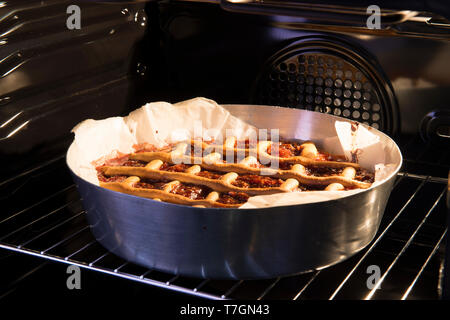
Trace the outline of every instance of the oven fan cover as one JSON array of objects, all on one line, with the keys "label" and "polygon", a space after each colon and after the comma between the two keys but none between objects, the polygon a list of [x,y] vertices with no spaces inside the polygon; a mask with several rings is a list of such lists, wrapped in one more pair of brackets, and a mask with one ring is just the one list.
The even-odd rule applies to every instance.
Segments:
[{"label": "oven fan cover", "polygon": [[363,50],[352,47],[340,40],[332,39],[310,38],[300,40],[277,53],[267,61],[263,70],[257,79],[253,92],[252,102],[256,104],[273,105],[310,110],[339,116],[366,124],[390,134],[396,133],[398,120],[396,102],[389,80],[384,76],[378,64],[373,58],[367,58],[367,54],[362,52]]}]

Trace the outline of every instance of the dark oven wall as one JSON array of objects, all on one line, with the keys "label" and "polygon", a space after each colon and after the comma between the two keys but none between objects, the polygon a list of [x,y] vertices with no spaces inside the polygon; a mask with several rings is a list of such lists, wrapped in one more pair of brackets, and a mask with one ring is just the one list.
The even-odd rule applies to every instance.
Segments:
[{"label": "dark oven wall", "polygon": [[152,86],[147,77],[147,65],[144,59],[155,60],[158,49],[151,47],[159,44],[146,40],[154,38],[152,32],[158,29],[151,26],[157,21],[150,14],[157,16],[156,3],[131,3],[111,3],[75,2],[80,9],[80,29],[69,29],[66,23],[74,11],[66,12],[74,2],[65,0],[41,1],[10,1],[0,7],[0,111],[0,160],[8,165],[1,166],[0,175],[2,181],[22,171],[63,154],[72,139],[71,129],[82,120],[90,118],[97,119],[126,114],[148,100]]},{"label": "dark oven wall", "polygon": [[[447,63],[450,58],[450,45],[448,32],[419,23],[402,24],[377,32],[368,33],[366,28],[348,28],[342,27],[322,28],[312,24],[305,24],[305,20],[291,17],[255,15],[225,11],[215,4],[183,2],[173,2],[161,4],[161,27],[163,31],[163,49],[168,76],[169,93],[164,98],[175,101],[196,96],[210,97],[221,103],[250,103],[271,104],[302,108],[331,113],[371,124],[389,133],[417,133],[422,120],[429,111],[449,108],[450,86]],[[363,72],[363,78],[372,78],[372,97],[366,104],[364,82],[360,85],[355,74],[358,70]],[[349,91],[345,93],[345,74],[341,77],[342,83],[330,83],[330,90],[326,91],[326,81],[329,76],[333,82],[337,79],[336,72],[346,73],[348,69],[354,73],[350,76]],[[330,58],[335,65],[327,65]],[[373,95],[377,90],[379,97]],[[308,68],[313,68],[309,74]]]}]

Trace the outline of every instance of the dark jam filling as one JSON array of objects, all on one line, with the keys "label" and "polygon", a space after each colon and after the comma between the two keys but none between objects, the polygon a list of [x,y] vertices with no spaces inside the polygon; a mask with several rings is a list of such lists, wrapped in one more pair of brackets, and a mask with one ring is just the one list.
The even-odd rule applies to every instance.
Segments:
[{"label": "dark jam filling", "polygon": [[[191,143],[189,148],[186,149],[185,155],[197,157],[203,157],[213,152],[218,152],[222,153],[223,144],[218,144],[214,139],[210,140],[194,139],[194,143]],[[207,145],[207,146],[203,148],[200,144],[197,143],[203,143]]]},{"label": "dark jam filling", "polygon": [[162,171],[177,172],[183,172],[189,168],[191,166],[184,164],[177,164],[173,165],[166,162],[158,169]]},{"label": "dark jam filling", "polygon": [[104,174],[99,171],[97,175],[98,176],[98,180],[101,182],[109,183],[110,182],[122,182],[129,176],[121,175],[109,176],[109,177],[104,175]]},{"label": "dark jam filling", "polygon": [[343,168],[337,168],[323,167],[319,167],[311,166],[305,168],[306,170],[307,175],[317,176],[321,176],[325,177],[328,176],[339,175],[343,172]]},{"label": "dark jam filling", "polygon": [[335,155],[331,155],[327,153],[323,152],[319,152],[317,157],[314,159],[317,161],[334,161],[341,162],[346,161],[346,160],[345,156]]},{"label": "dark jam filling", "polygon": [[147,165],[147,162],[142,161],[138,160],[130,159],[128,160],[122,164],[122,166],[135,167],[143,167]]},{"label": "dark jam filling", "polygon": [[284,170],[291,170],[293,165],[295,164],[291,163],[286,163],[282,162],[280,163],[279,164],[279,169]]},{"label": "dark jam filling", "polygon": [[210,153],[215,149],[211,147],[204,149],[203,150],[201,146],[196,146],[192,144],[191,144],[189,149],[188,147],[184,155],[198,157],[203,157]]},{"label": "dark jam filling", "polygon": [[238,153],[231,151],[233,150],[228,150],[228,151],[223,153],[222,156],[222,158],[223,162],[228,163],[238,163],[243,160],[246,156],[244,153]]},{"label": "dark jam filling", "polygon": [[196,174],[196,175],[202,177],[210,179],[214,179],[215,180],[220,179],[223,175],[223,173],[210,171],[201,171]]},{"label": "dark jam filling", "polygon": [[[231,153],[229,150],[226,155],[226,153],[222,154],[222,161],[225,163],[239,163],[247,157],[249,155],[240,152],[236,153]],[[246,165],[252,168],[260,168],[267,167],[258,161],[255,163],[248,164]]]},{"label": "dark jam filling", "polygon": [[355,180],[356,178],[356,180],[369,183],[373,183],[375,178],[373,173],[363,169],[358,169],[356,172]]},{"label": "dark jam filling", "polygon": [[168,182],[169,181],[162,181],[147,179],[141,179],[141,180],[133,185],[133,187],[138,188],[147,189],[151,189],[162,190],[164,187]]},{"label": "dark jam filling", "polygon": [[284,182],[280,179],[277,179],[269,177],[262,176],[256,175],[241,175],[243,176],[238,176],[232,183],[232,185],[242,188],[260,188],[279,187]]},{"label": "dark jam filling", "polygon": [[243,149],[253,149],[257,147],[257,145],[258,141],[251,141],[248,139],[244,139],[246,140],[237,140],[234,145],[234,148]]},{"label": "dark jam filling", "polygon": [[297,191],[322,191],[328,186],[320,185],[299,185],[297,189]]},{"label": "dark jam filling", "polygon": [[252,168],[262,168],[267,167],[259,162],[255,163],[253,163],[246,165]]},{"label": "dark jam filling", "polygon": [[[289,143],[283,142],[279,142],[278,149],[278,156],[281,158],[285,158],[297,156],[300,156],[303,148],[301,144],[296,142]],[[315,160],[320,161],[346,161],[345,156],[336,155],[332,155],[325,152],[319,152]],[[267,147],[267,154],[271,154],[272,150],[272,146]]]},{"label": "dark jam filling", "polygon": [[221,193],[217,201],[218,203],[227,204],[239,204],[247,202],[249,197],[247,194],[238,192],[230,192],[226,193]]},{"label": "dark jam filling", "polygon": [[[306,172],[308,175],[325,177],[330,176],[341,175],[344,169],[345,168],[332,168],[322,167],[308,166],[310,167],[306,167]],[[373,183],[374,181],[374,174],[364,169],[358,169],[357,168],[356,173],[354,180],[360,181],[362,182]]]},{"label": "dark jam filling", "polygon": [[[286,158],[295,156],[299,156],[303,148],[299,143],[294,142],[290,143],[280,142],[278,144],[278,156],[281,158]],[[272,151],[273,146],[269,146],[267,149],[267,153],[271,155]]]},{"label": "dark jam filling", "polygon": [[206,198],[208,194],[213,191],[210,188],[203,186],[188,184],[182,184],[184,183],[174,186],[170,192],[172,193],[180,195],[193,200],[201,200]]}]

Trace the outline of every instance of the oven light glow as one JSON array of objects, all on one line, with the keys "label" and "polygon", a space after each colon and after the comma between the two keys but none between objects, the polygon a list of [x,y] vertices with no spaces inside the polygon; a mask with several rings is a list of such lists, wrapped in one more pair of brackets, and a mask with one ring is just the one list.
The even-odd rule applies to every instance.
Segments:
[{"label": "oven light glow", "polygon": [[28,120],[12,131],[5,137],[6,139],[9,138],[15,134],[27,125],[30,121],[31,120]]},{"label": "oven light glow", "polygon": [[9,70],[7,71],[2,75],[1,76],[1,77],[5,77],[17,69],[25,63],[25,61],[24,61],[20,63],[19,63],[15,66]]},{"label": "oven light glow", "polygon": [[22,112],[20,112],[16,114],[9,119],[4,122],[4,123],[0,125],[0,128],[3,128],[4,127],[9,123],[19,116]]}]

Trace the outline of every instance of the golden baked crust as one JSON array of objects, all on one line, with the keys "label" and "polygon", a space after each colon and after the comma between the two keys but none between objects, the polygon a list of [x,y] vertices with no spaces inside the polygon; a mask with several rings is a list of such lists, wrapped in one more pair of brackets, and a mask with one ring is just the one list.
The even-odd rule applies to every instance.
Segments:
[{"label": "golden baked crust", "polygon": [[243,188],[232,184],[240,177],[236,172],[227,172],[218,179],[213,179],[206,177],[196,175],[194,172],[199,173],[201,167],[198,165],[194,165],[186,170],[185,172],[171,172],[159,170],[163,163],[163,161],[159,160],[153,160],[144,167],[106,166],[100,168],[103,174],[107,176],[121,175],[134,176],[150,179],[159,180],[175,180],[187,183],[204,185],[218,192],[227,192],[231,191],[240,192],[244,192],[250,195],[257,195],[270,194],[284,192],[292,192],[300,183],[295,179],[290,178],[282,182],[280,186],[272,187]]},{"label": "golden baked crust", "polygon": [[160,201],[170,202],[171,203],[187,205],[199,207],[214,207],[235,208],[240,206],[244,203],[231,204],[218,202],[220,195],[214,191],[210,192],[204,199],[192,199],[169,191],[181,183],[178,181],[172,181],[166,184],[162,190],[156,189],[141,188],[135,187],[136,183],[140,182],[140,178],[135,176],[131,176],[120,182],[100,182],[101,186],[111,190]]},{"label": "golden baked crust", "polygon": [[[225,140],[223,144],[209,143],[197,140],[179,143],[168,149],[137,152],[129,155],[127,159],[135,162],[119,165],[104,165],[97,168],[101,186],[112,190],[149,198],[186,205],[210,207],[237,207],[246,202],[245,198],[249,196],[310,190],[342,190],[358,188],[369,188],[373,180],[373,175],[365,173],[365,179],[361,179],[361,169],[358,164],[344,161],[336,161],[333,157],[320,155],[312,141],[296,145],[281,142],[279,148],[288,148],[295,151],[283,150],[283,157],[271,153],[273,141],[259,141],[253,144],[246,142],[240,143],[233,137]],[[280,168],[265,166],[260,162],[280,164]],[[226,156],[230,156],[239,162],[226,162]],[[157,181],[158,187],[141,181]],[[235,158],[238,154],[245,156],[241,161]],[[202,157],[192,151],[202,151]],[[115,181],[115,177],[124,177]],[[113,177],[111,181],[108,177]]]}]

